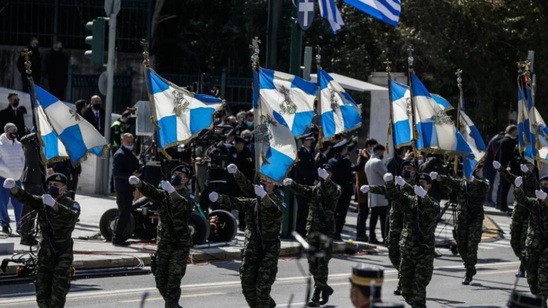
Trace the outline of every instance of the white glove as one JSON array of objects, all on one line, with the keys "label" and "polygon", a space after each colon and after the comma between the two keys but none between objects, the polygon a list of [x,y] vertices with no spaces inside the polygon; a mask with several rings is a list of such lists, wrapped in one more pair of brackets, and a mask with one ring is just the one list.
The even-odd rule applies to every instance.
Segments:
[{"label": "white glove", "polygon": [[403,178],[404,177],[399,176],[398,175],[395,179],[396,184],[400,186],[404,186],[406,182],[405,181]]},{"label": "white glove", "polygon": [[517,177],[514,181],[514,185],[516,188],[521,187],[521,186],[523,182],[523,178],[521,176]]},{"label": "white glove", "polygon": [[54,198],[49,194],[43,194],[42,196],[42,200],[45,205],[52,207],[54,206],[56,202]]},{"label": "white glove", "polygon": [[212,202],[216,202],[218,200],[219,196],[220,195],[216,192],[211,192],[209,195],[209,200]]},{"label": "white glove", "polygon": [[499,170],[501,166],[500,162],[496,161],[493,161],[493,167],[495,170]]},{"label": "white glove", "polygon": [[140,183],[140,179],[137,177],[132,175],[132,176],[129,177],[129,180],[128,180],[131,185],[138,185],[136,184]]},{"label": "white glove", "polygon": [[365,194],[366,193],[368,193],[370,189],[368,185],[363,185],[360,187],[360,191]]},{"label": "white glove", "polygon": [[161,185],[162,189],[169,193],[170,194],[174,192],[175,190],[175,189],[170,182],[163,180],[165,181],[161,181]]},{"label": "white glove", "polygon": [[12,178],[6,178],[3,184],[3,187],[6,189],[10,189],[16,186],[15,180]]},{"label": "white glove", "polygon": [[318,177],[319,175],[322,179],[326,180],[329,175],[329,174],[326,170],[322,168],[318,168],[317,173],[318,171]]},{"label": "white glove", "polygon": [[416,185],[414,187],[414,191],[416,195],[422,198],[425,196],[426,196],[427,192],[422,186]]},{"label": "white glove", "polygon": [[227,166],[227,171],[229,174],[233,174],[237,172],[238,171],[238,167],[234,164],[232,163]]},{"label": "white glove", "polygon": [[386,182],[392,181],[393,179],[393,175],[390,173],[385,173],[383,177],[383,180]]},{"label": "white glove", "polygon": [[434,171],[433,171],[429,173],[429,175],[432,181],[436,180],[438,177],[438,173]]},{"label": "white glove", "polygon": [[542,201],[543,200],[548,196],[544,191],[540,190],[536,190],[535,193],[535,194],[537,198],[538,199]]},{"label": "white glove", "polygon": [[254,190],[256,195],[262,199],[263,198],[264,198],[267,194],[263,186],[261,185],[254,185]]},{"label": "white glove", "polygon": [[285,178],[283,181],[283,185],[285,186],[289,186],[293,184],[294,181],[290,178]]},{"label": "white glove", "polygon": [[529,170],[529,169],[526,164],[520,164],[520,170],[524,173],[528,172]]}]

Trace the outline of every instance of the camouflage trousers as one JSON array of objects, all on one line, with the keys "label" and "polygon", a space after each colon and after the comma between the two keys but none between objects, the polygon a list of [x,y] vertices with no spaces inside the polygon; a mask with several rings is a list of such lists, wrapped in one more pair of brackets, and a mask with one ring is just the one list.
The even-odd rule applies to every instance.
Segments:
[{"label": "camouflage trousers", "polygon": [[165,301],[165,308],[174,308],[179,307],[179,301],[181,294],[181,281],[186,272],[187,263],[190,247],[187,245],[181,245],[177,246],[169,243],[163,243],[161,241],[157,249],[155,278],[156,286]]},{"label": "camouflage trousers", "polygon": [[512,215],[512,221],[510,227],[510,235],[511,233],[510,243],[515,255],[522,261],[524,261],[526,247],[525,244],[527,238],[527,234],[529,214],[529,209],[519,203],[515,203],[514,208]]},{"label": "camouflage trousers", "polygon": [[315,255],[308,256],[309,270],[314,278],[315,286],[327,286],[328,275],[329,269],[328,271],[329,262],[332,256],[332,243],[326,243],[322,239],[322,234],[315,232],[311,232],[307,237],[307,242],[313,247],[319,248],[318,253],[324,255],[319,257]]},{"label": "camouflage trousers", "polygon": [[527,260],[526,264],[527,280],[532,294],[542,296],[548,296],[548,244],[542,244],[537,247],[527,247]]},{"label": "camouflage trousers", "polygon": [[434,251],[433,247],[426,248],[425,246],[414,243],[410,243],[412,244],[402,248],[400,270],[400,279],[402,295],[407,303],[413,307],[411,308],[421,308],[426,307],[426,288],[430,281],[433,273]]},{"label": "camouflage trousers", "polygon": [[38,254],[37,267],[35,281],[36,296],[38,307],[43,308],[61,308],[65,306],[66,296],[70,288],[71,271],[73,259],[73,252],[71,248],[62,252],[54,252],[52,248],[47,248],[44,246],[39,249]]},{"label": "camouflage trousers", "polygon": [[251,241],[247,242],[242,252],[242,261],[240,269],[240,276],[243,294],[248,304],[252,308],[269,308],[274,303],[270,296],[271,288],[275,280],[278,270],[278,261],[280,250],[280,241],[263,242],[261,247],[257,247],[257,244]]},{"label": "camouflage trousers", "polygon": [[475,269],[475,265],[477,264],[477,258],[478,246],[481,240],[483,221],[481,220],[476,220],[463,225],[458,224],[455,228],[455,238],[457,245],[458,251],[464,263],[465,269]]},{"label": "camouflage trousers", "polygon": [[392,264],[396,270],[399,270],[399,268],[401,261],[400,245],[399,244],[401,232],[400,231],[396,231],[391,227],[388,237],[388,255],[390,260]]}]

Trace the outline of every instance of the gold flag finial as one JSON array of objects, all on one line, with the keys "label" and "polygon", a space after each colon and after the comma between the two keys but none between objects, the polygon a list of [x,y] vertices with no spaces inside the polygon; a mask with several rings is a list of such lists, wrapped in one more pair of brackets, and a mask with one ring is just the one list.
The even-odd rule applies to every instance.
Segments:
[{"label": "gold flag finial", "polygon": [[316,47],[317,52],[315,57],[316,61],[316,64],[318,68],[321,68],[321,48],[318,44]]},{"label": "gold flag finial", "polygon": [[412,45],[409,45],[407,49],[408,55],[408,59],[409,71],[411,72],[413,71],[413,67],[414,61],[413,52],[414,50]]},{"label": "gold flag finial", "polygon": [[144,64],[147,68],[148,67],[150,63],[149,54],[148,48],[149,46],[148,42],[144,39],[142,39],[140,43],[143,49],[143,54],[142,52],[143,58],[143,66]]},{"label": "gold flag finial", "polygon": [[26,74],[30,77],[32,77],[32,68],[31,70],[32,64],[30,60],[30,57],[33,53],[27,48],[25,48],[21,53],[22,56],[24,57],[25,61],[24,63],[25,69]]},{"label": "gold flag finial", "polygon": [[261,42],[258,37],[254,37],[252,40],[252,42],[249,46],[249,50],[250,49],[252,53],[251,58],[252,66],[253,70],[254,70],[258,69],[259,65],[259,58],[260,50],[259,46]]},{"label": "gold flag finial", "polygon": [[386,72],[389,73],[391,72],[391,63],[392,63],[387,57],[386,59],[383,63],[386,65],[385,68]]}]

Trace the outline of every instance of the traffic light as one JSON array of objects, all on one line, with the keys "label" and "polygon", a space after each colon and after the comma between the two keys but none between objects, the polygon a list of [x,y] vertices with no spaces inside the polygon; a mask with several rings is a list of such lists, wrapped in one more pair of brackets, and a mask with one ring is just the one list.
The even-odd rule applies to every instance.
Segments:
[{"label": "traffic light", "polygon": [[85,40],[86,44],[91,45],[91,50],[86,50],[84,54],[87,57],[91,59],[93,64],[97,66],[102,66],[104,62],[104,52],[105,30],[106,21],[104,17],[99,17],[93,20],[86,23],[86,29],[92,32],[90,36],[86,36]]}]

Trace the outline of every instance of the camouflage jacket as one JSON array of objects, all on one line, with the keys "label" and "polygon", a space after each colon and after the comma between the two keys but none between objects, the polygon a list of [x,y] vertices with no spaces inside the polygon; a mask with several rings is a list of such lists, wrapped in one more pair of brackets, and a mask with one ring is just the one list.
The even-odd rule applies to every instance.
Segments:
[{"label": "camouflage jacket", "polygon": [[41,196],[35,196],[19,188],[17,192],[13,196],[22,203],[31,207],[36,211],[38,216],[37,221],[41,230],[41,247],[48,248],[52,248],[58,251],[72,250],[73,246],[72,234],[80,214],[80,205],[64,194],[57,200],[58,206],[57,212],[51,207],[44,205]]},{"label": "camouflage jacket", "polygon": [[[524,174],[523,175],[523,189],[525,193],[528,197],[535,197],[535,191],[538,187],[537,182],[537,180],[534,173],[530,171],[529,171]],[[498,171],[501,177],[502,176],[508,182],[513,184],[515,179],[518,177],[506,169],[501,167]]]},{"label": "camouflage jacket", "polygon": [[135,186],[142,194],[158,205],[159,222],[157,228],[157,240],[158,246],[160,243],[175,244],[185,246],[191,246],[191,239],[189,231],[189,220],[192,213],[193,202],[183,196],[186,190],[177,191],[170,194],[161,189],[157,189],[151,184],[142,181]]},{"label": "camouflage jacket", "polygon": [[334,214],[338,200],[341,194],[341,188],[330,179],[325,181],[321,181],[314,186],[306,186],[293,182],[289,188],[295,193],[301,195],[309,200],[309,210],[307,218],[307,227],[306,225],[307,234],[311,234],[313,232],[319,232],[329,236],[333,235],[335,231],[335,227]]},{"label": "camouflage jacket", "polygon": [[514,195],[519,203],[529,209],[530,216],[529,217],[529,226],[527,231],[526,248],[534,248],[539,247],[542,245],[548,244],[548,204],[542,202],[535,198],[526,196],[523,190],[519,187],[514,189]]},{"label": "camouflage jacket", "polygon": [[[392,200],[391,205],[389,219],[390,227],[390,231],[392,234],[401,233],[403,226],[403,218],[404,220],[403,212],[401,208],[402,205],[396,200]],[[401,193],[406,193],[410,195],[414,195],[413,185],[415,184],[414,180],[410,181],[412,182],[407,183],[403,186],[396,186],[396,189]],[[381,194],[386,195],[386,186],[374,185],[369,187],[369,191],[377,194]]]},{"label": "camouflage jacket", "polygon": [[394,181],[390,181],[386,183],[387,195],[395,202],[399,203],[404,217],[400,241],[400,246],[404,247],[411,246],[422,245],[429,249],[434,249],[435,231],[439,213],[439,203],[434,199],[427,195],[423,198],[400,191],[396,186]]},{"label": "camouflage jacket", "polygon": [[450,176],[442,175],[438,175],[443,185],[449,189],[457,195],[457,211],[458,223],[462,225],[473,222],[482,222],[484,218],[484,210],[483,206],[486,194],[489,189],[489,184],[487,181],[479,179],[475,179],[471,182],[464,179],[457,179]]}]

